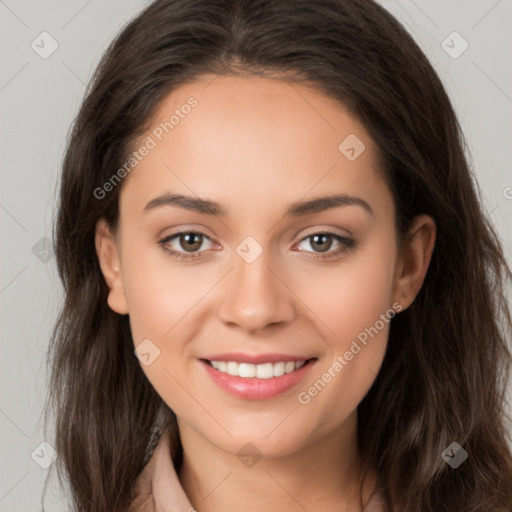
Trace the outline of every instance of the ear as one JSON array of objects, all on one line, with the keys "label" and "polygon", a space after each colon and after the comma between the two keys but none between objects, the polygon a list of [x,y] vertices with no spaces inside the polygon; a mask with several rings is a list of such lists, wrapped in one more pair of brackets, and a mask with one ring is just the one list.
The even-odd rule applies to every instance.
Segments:
[{"label": "ear", "polygon": [[434,220],[430,216],[422,214],[416,217],[408,233],[402,252],[398,258],[395,274],[395,301],[401,305],[403,311],[411,305],[421,288],[423,284],[431,259],[435,243],[436,233],[436,225]]},{"label": "ear", "polygon": [[128,310],[118,250],[115,238],[105,220],[101,219],[96,225],[95,238],[95,245],[101,271],[109,289],[109,292],[107,301],[110,308],[115,312],[121,314],[127,314]]}]

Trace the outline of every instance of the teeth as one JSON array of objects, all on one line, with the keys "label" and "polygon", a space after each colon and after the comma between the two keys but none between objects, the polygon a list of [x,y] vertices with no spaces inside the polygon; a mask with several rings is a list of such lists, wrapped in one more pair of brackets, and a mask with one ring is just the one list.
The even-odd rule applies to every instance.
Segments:
[{"label": "teeth", "polygon": [[256,376],[261,379],[273,378],[273,364],[271,363],[267,363],[265,364],[257,365],[256,368]]},{"label": "teeth", "polygon": [[273,375],[277,377],[280,376],[284,375],[285,371],[285,363],[283,362],[278,362],[273,365]]},{"label": "teeth", "polygon": [[285,365],[285,373],[290,373],[294,371],[296,367],[296,363],[292,362],[287,362]]},{"label": "teeth", "polygon": [[228,362],[227,364],[227,368],[226,372],[231,375],[233,376],[237,376],[238,374],[238,363],[234,362]]},{"label": "teeth", "polygon": [[[244,377],[248,378],[257,376],[256,375],[256,366],[251,364],[241,363],[238,366],[238,374],[240,377]],[[219,369],[221,371],[222,371],[220,367]]]},{"label": "teeth", "polygon": [[233,376],[237,376],[245,378],[251,378],[256,377],[261,379],[265,379],[282,376],[286,373],[290,373],[301,368],[305,363],[305,361],[268,363],[257,365],[246,363],[239,363],[231,361],[211,361],[212,367],[223,373],[226,373]]}]

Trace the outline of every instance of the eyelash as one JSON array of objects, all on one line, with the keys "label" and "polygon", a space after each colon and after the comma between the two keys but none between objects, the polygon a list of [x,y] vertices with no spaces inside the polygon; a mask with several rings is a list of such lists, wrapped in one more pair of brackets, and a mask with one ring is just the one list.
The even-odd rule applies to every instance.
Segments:
[{"label": "eyelash", "polygon": [[[326,261],[346,252],[355,246],[355,241],[332,232],[326,231],[320,231],[308,235],[302,239],[301,239],[299,243],[312,238],[316,235],[326,235],[331,237],[343,245],[341,248],[329,253],[311,253],[315,255],[312,259],[320,261]],[[202,257],[202,251],[194,253],[189,253],[185,255],[185,253],[167,248],[166,244],[172,240],[184,234],[190,234],[202,236],[207,239],[211,240],[208,236],[203,233],[196,231],[182,231],[159,240],[158,244],[168,253],[174,258],[184,261],[191,261]]]}]

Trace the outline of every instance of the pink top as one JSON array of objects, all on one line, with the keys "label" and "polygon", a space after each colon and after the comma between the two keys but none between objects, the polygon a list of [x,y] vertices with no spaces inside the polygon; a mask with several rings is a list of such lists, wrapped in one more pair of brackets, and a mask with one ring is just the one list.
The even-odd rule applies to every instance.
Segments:
[{"label": "pink top", "polygon": [[[195,512],[179,481],[171,459],[168,429],[165,429],[148,462],[136,480],[134,492],[135,498],[127,512]],[[374,491],[365,507],[363,512],[387,512],[380,492]]]}]

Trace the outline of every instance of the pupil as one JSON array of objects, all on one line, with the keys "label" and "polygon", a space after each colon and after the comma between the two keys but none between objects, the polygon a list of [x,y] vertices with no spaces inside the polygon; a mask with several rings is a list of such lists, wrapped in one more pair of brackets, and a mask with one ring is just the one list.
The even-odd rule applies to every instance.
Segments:
[{"label": "pupil", "polygon": [[198,249],[201,245],[201,241],[197,242],[197,239],[195,243],[192,238],[197,238],[201,237],[201,235],[192,233],[188,233],[180,237],[186,241],[185,245],[182,244],[182,247],[184,247],[184,249],[189,250]]},{"label": "pupil", "polygon": [[318,235],[315,235],[311,238],[313,238],[313,245],[318,244],[320,244],[319,248],[318,246],[320,252],[324,252],[327,251],[330,247],[331,243],[326,244],[326,239],[329,239],[329,243],[331,241],[330,239],[330,235],[322,234]]}]

